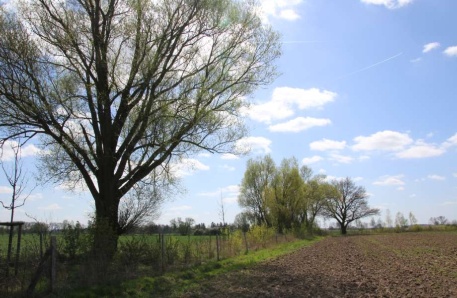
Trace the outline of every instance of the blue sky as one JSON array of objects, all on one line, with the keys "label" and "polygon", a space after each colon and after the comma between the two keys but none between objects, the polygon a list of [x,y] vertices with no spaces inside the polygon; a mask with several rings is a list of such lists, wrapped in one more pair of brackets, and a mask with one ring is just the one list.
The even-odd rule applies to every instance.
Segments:
[{"label": "blue sky", "polygon": [[[227,222],[232,222],[236,214],[241,211],[236,200],[248,158],[269,153],[278,164],[284,158],[295,157],[318,173],[327,174],[329,178],[352,177],[370,193],[369,204],[382,210],[381,219],[385,219],[385,211],[389,209],[393,218],[398,211],[407,216],[411,210],[420,223],[427,223],[430,217],[444,216],[451,220],[457,219],[457,33],[457,0],[264,0],[262,18],[282,34],[283,54],[277,63],[281,75],[269,86],[259,90],[251,97],[252,107],[246,114],[246,122],[250,130],[249,137],[240,141],[240,145],[251,146],[251,153],[247,156],[201,154],[190,158],[178,170],[185,192],[164,203],[160,217],[154,222],[166,224],[174,217],[191,217],[206,224],[223,221],[219,213],[221,197],[224,202]],[[93,205],[90,195],[83,191],[67,192],[64,186],[47,185],[35,189],[24,207],[17,210],[17,219],[28,220],[26,213],[44,221],[80,220],[85,223]],[[37,149],[32,146],[24,148],[24,161],[29,169],[33,167]],[[11,193],[2,174],[0,177],[0,199],[8,200]],[[8,212],[1,210],[0,221],[8,220]],[[4,159],[8,165],[8,156],[5,152]]]}]

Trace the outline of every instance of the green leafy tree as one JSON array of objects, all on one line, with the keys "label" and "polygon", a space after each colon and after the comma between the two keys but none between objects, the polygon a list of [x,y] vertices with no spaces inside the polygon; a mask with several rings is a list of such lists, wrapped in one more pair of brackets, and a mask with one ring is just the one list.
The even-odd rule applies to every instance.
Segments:
[{"label": "green leafy tree", "polygon": [[356,220],[366,217],[379,214],[379,209],[369,207],[367,200],[368,196],[364,188],[355,184],[353,180],[348,177],[344,179],[331,181],[337,191],[334,196],[327,198],[323,212],[324,216],[335,219],[337,222],[343,235],[347,234],[347,229],[350,223]]},{"label": "green leafy tree", "polygon": [[234,225],[242,232],[245,244],[245,253],[248,253],[249,249],[248,243],[247,239],[246,234],[249,230],[250,226],[250,218],[249,220],[250,215],[245,212],[241,212],[243,213],[240,213],[235,216]]},{"label": "green leafy tree", "polygon": [[398,229],[404,229],[408,225],[408,221],[401,212],[397,212],[395,220],[395,227]]},{"label": "green leafy tree", "polygon": [[335,190],[334,186],[329,183],[325,181],[325,176],[317,175],[311,179],[305,180],[304,191],[304,197],[301,214],[300,215],[300,222],[305,225],[305,226],[311,233],[315,225],[315,221],[317,216],[321,214],[326,203],[327,198],[331,197],[335,194]]},{"label": "green leafy tree", "polygon": [[386,212],[386,220],[385,218],[386,226],[387,228],[391,228],[393,224],[392,221],[391,214],[389,209],[387,209]]},{"label": "green leafy tree", "polygon": [[276,174],[276,166],[271,156],[267,155],[263,157],[255,159],[249,159],[247,163],[247,167],[242,180],[240,188],[240,193],[238,199],[238,204],[250,214],[255,224],[271,226],[271,223],[269,211],[267,204],[267,189],[271,184]]},{"label": "green leafy tree", "polygon": [[409,222],[410,226],[414,226],[417,225],[417,220],[413,213],[411,211],[409,214]]},{"label": "green leafy tree", "polygon": [[118,237],[123,230],[119,223],[119,203],[138,184],[145,183],[152,189],[157,186],[156,177],[167,180],[170,163],[201,150],[213,152],[234,152],[234,142],[244,136],[246,131],[238,116],[247,103],[246,99],[258,86],[268,84],[276,75],[273,62],[280,54],[279,37],[270,27],[262,23],[251,1],[221,0],[166,0],[150,1],[84,0],[66,1],[35,0],[23,2],[13,14],[0,8],[0,140],[4,141],[20,137],[40,142],[48,154],[43,155],[43,172],[55,182],[70,185],[84,184],[95,201],[95,221],[96,225],[94,251],[101,257],[111,258],[116,250]]},{"label": "green leafy tree", "polygon": [[373,218],[371,218],[370,223],[370,227],[372,228],[376,228],[376,220]]},{"label": "green leafy tree", "polygon": [[273,219],[272,220],[280,233],[288,229],[297,228],[301,226],[299,214],[300,214],[304,207],[304,182],[300,175],[297,159],[293,158],[289,159],[284,159],[279,167],[268,191],[268,205]]}]

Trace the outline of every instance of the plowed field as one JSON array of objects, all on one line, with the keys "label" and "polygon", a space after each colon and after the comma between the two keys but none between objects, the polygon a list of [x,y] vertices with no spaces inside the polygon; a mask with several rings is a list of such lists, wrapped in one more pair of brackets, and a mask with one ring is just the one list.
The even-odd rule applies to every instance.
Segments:
[{"label": "plowed field", "polygon": [[253,267],[214,278],[201,284],[199,288],[185,295],[185,297],[457,297],[457,232],[424,232],[422,233],[410,233],[337,237],[329,237],[309,247]]}]

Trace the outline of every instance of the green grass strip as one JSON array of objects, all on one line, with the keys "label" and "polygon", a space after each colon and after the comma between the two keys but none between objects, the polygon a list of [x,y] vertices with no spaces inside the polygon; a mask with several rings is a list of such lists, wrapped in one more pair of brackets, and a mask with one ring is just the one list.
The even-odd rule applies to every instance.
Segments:
[{"label": "green grass strip", "polygon": [[324,237],[316,237],[311,240],[301,240],[280,244],[274,247],[251,252],[247,254],[222,260],[218,262],[213,261],[176,272],[170,272],[158,277],[144,277],[132,280],[126,281],[117,286],[100,286],[74,291],[71,293],[66,293],[66,297],[178,297],[187,290],[197,287],[200,281],[207,280],[218,275],[229,272],[249,268],[261,262],[281,256],[290,253],[324,239]]}]

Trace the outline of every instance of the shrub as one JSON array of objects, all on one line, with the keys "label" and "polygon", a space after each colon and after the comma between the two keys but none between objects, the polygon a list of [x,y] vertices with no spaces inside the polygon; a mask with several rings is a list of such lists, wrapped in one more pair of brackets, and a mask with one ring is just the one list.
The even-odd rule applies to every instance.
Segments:
[{"label": "shrub", "polygon": [[135,267],[141,263],[146,261],[148,255],[149,247],[148,243],[144,236],[128,236],[121,242],[119,244],[118,250],[116,256],[116,260],[122,265],[131,267]]},{"label": "shrub", "polygon": [[91,245],[90,236],[88,233],[86,233],[79,222],[75,222],[77,223],[74,225],[70,223],[66,223],[62,231],[63,241],[63,245],[62,249],[63,251],[69,259],[73,260],[79,255],[87,253],[89,250]]},{"label": "shrub", "polygon": [[253,226],[249,232],[250,238],[252,238],[253,242],[265,248],[269,239],[273,237],[275,234],[275,230],[262,225],[262,226]]}]

